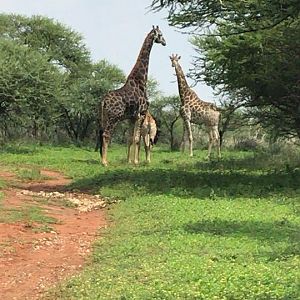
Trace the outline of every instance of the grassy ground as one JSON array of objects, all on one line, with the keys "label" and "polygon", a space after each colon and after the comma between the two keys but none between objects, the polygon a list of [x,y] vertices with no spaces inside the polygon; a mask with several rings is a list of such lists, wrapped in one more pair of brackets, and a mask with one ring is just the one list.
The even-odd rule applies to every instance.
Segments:
[{"label": "grassy ground", "polygon": [[109,156],[111,164],[107,169],[98,164],[98,154],[88,149],[41,147],[36,146],[22,147],[9,146],[0,153],[1,164],[7,168],[26,164],[61,170],[73,178],[72,188],[82,190],[101,193],[105,196],[123,200],[108,211],[113,225],[102,233],[102,237],[95,245],[92,259],[88,267],[79,275],[51,292],[50,299],[251,299],[300,299],[300,256],[300,167],[299,151],[280,153],[225,152],[223,160],[208,162],[204,160],[205,152],[195,151],[195,157],[189,158],[186,154],[172,153],[156,147],[151,165],[129,166],[125,163],[125,147],[112,147]]}]

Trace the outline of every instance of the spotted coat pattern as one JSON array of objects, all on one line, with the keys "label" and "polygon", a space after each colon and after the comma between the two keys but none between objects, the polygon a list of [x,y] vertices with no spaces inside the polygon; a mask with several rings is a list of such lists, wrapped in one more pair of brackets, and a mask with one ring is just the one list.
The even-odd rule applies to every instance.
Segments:
[{"label": "spotted coat pattern", "polygon": [[[189,86],[187,82],[183,71],[179,63],[180,56],[174,54],[170,57],[172,65],[175,69],[177,78],[179,93],[181,101],[180,114],[184,122],[184,134],[183,141],[186,134],[188,135],[189,140],[190,156],[193,156],[193,139],[192,135],[191,124],[204,124],[208,133],[209,140],[208,151],[208,159],[211,154],[211,149],[214,143],[216,145],[219,157],[221,157],[220,145],[219,138],[220,140],[218,127],[221,115],[217,107],[212,103],[201,100],[193,90]],[[184,144],[183,149],[184,151]]]}]

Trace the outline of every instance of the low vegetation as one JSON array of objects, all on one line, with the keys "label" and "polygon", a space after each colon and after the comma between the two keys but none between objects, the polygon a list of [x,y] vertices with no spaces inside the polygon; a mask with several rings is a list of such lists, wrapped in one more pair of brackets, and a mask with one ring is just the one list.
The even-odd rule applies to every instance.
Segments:
[{"label": "low vegetation", "polygon": [[293,299],[299,298],[300,208],[300,173],[299,148],[293,151],[253,152],[225,151],[223,160],[204,161],[205,152],[196,151],[193,158],[178,152],[169,152],[161,148],[155,148],[152,165],[130,166],[125,163],[125,147],[112,146],[110,167],[104,168],[99,165],[98,154],[89,149],[24,146],[13,152],[11,147],[0,153],[1,162],[7,166],[24,163],[61,170],[73,178],[71,188],[101,194],[109,198],[121,200],[118,204],[113,204],[108,212],[112,222],[110,228],[101,232],[101,238],[95,243],[93,254],[88,267],[80,274],[50,292],[49,299]]}]

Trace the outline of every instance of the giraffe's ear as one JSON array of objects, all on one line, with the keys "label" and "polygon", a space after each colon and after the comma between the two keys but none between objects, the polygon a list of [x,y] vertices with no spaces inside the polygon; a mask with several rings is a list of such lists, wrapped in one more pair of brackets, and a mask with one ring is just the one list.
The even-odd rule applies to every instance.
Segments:
[{"label": "giraffe's ear", "polygon": [[181,56],[178,56],[178,59],[181,59]]}]

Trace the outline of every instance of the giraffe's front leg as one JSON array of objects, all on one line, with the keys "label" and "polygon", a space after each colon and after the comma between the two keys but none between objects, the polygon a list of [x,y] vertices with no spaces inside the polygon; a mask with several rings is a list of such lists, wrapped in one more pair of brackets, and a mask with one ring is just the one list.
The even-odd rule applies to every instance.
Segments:
[{"label": "giraffe's front leg", "polygon": [[186,141],[186,129],[184,124],[183,127],[183,132],[180,148],[182,153],[186,152],[185,151]]},{"label": "giraffe's front leg", "polygon": [[132,122],[130,122],[130,126],[129,131],[127,142],[128,146],[127,159],[128,163],[131,163],[132,161],[132,147],[133,143],[134,129],[135,124]]},{"label": "giraffe's front leg", "polygon": [[146,157],[146,162],[149,163],[150,163],[150,154],[151,148],[150,137],[148,133],[147,132],[144,136],[143,134],[144,141],[144,145]]},{"label": "giraffe's front leg", "polygon": [[102,138],[102,164],[103,166],[107,166],[108,165],[107,158],[107,150],[110,139],[110,135],[108,133],[104,132]]},{"label": "giraffe's front leg", "polygon": [[189,142],[189,156],[192,157],[193,155],[193,138],[192,133],[191,124],[189,120],[185,120],[186,131],[187,131]]},{"label": "giraffe's front leg", "polygon": [[141,125],[143,120],[140,116],[136,121],[135,124],[133,138],[134,156],[134,164],[138,164],[139,162],[139,149],[140,145],[141,129]]}]

